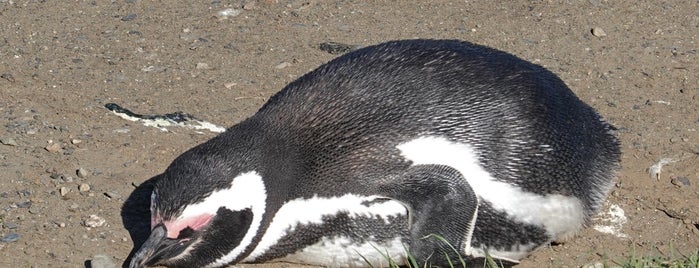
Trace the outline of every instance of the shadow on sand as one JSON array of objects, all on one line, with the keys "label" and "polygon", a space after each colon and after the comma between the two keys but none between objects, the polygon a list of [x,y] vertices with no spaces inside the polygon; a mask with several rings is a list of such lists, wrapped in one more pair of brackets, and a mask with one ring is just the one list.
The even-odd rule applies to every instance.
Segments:
[{"label": "shadow on sand", "polygon": [[122,265],[123,268],[128,267],[133,256],[150,235],[150,198],[154,183],[161,176],[159,175],[149,179],[138,186],[136,188],[129,196],[124,203],[121,210],[122,223],[129,233],[132,241],[133,241],[133,248]]}]

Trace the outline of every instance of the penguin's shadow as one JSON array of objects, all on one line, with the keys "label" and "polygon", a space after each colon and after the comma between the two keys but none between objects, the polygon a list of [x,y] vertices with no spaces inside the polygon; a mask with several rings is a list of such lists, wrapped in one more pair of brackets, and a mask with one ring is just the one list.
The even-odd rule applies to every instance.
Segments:
[{"label": "penguin's shadow", "polygon": [[150,199],[154,184],[160,177],[159,175],[149,179],[137,186],[135,190],[131,193],[124,203],[121,209],[121,216],[123,225],[128,232],[133,242],[133,246],[132,250],[127,257],[122,265],[123,268],[128,267],[133,256],[149,236],[151,231],[150,226]]}]

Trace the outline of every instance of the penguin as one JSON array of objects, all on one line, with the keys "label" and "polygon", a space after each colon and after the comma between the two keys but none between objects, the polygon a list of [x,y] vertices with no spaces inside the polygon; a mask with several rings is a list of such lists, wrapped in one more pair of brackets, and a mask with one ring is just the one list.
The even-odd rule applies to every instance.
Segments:
[{"label": "penguin", "polygon": [[392,41],[355,50],[332,60],[291,83],[269,99],[254,115],[177,157],[154,183],[151,199],[151,233],[131,260],[130,267],[220,267],[239,263],[288,262],[337,267],[371,267],[414,262],[442,267],[489,257],[514,264],[540,246],[567,239],[586,226],[599,209],[613,183],[620,159],[620,150],[614,127],[575,95],[556,75],[540,66],[495,49],[458,40],[415,40]]}]

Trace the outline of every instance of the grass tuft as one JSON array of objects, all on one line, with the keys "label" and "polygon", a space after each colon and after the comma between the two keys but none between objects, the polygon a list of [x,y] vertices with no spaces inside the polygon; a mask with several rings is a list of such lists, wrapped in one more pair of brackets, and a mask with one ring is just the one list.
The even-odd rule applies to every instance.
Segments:
[{"label": "grass tuft", "polygon": [[[611,260],[607,257],[603,257],[602,265],[606,268],[699,268],[699,249],[695,250],[692,254],[688,255],[679,253],[671,248],[670,252],[670,256],[662,256],[661,254],[654,256],[637,256],[634,246],[631,250],[631,256],[624,260],[620,261],[615,261]],[[377,247],[372,245],[386,260],[390,268],[432,268],[426,263],[420,264],[405,245],[403,246],[406,256],[407,263],[402,265],[393,260],[390,255]],[[483,263],[483,268],[501,268],[506,266],[486,253],[486,256]],[[446,252],[444,253],[450,266],[444,268],[467,268],[466,261],[458,254],[459,260],[455,263],[451,260]],[[449,246],[448,250],[458,253],[456,248],[442,237],[438,235],[429,235],[423,239],[436,239]],[[363,256],[361,256],[370,268],[374,268],[373,264]],[[587,264],[585,267],[592,267]]]},{"label": "grass tuft", "polygon": [[[624,268],[694,268],[699,268],[699,249],[690,255],[683,255],[679,257],[669,256],[670,257],[662,256],[648,256],[640,257],[636,256],[635,252],[632,248],[632,256],[621,263],[620,267]],[[609,266],[612,267],[618,267],[620,266]]]},{"label": "grass tuft", "polygon": [[[380,249],[375,245],[371,246],[386,259],[389,268],[432,268],[427,263],[419,264],[418,261],[405,245],[403,246],[406,256],[406,263],[402,265],[393,260],[386,250],[386,253]],[[449,264],[449,266],[441,268],[468,268],[466,261],[454,246],[441,236],[432,234],[422,239],[435,239],[447,245],[449,250],[456,253],[459,257],[457,263],[454,263],[446,252],[443,252]],[[491,256],[486,253],[486,257],[482,267],[487,268],[503,268],[502,264],[498,264]],[[375,267],[366,257],[360,254],[360,257],[366,262],[368,267],[373,268]],[[456,265],[460,264],[460,266]]]}]

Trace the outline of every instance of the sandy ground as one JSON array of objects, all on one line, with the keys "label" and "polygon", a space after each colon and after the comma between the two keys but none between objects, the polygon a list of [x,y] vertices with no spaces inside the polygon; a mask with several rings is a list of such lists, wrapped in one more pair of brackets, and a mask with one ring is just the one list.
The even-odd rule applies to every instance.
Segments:
[{"label": "sandy ground", "polygon": [[[404,1],[256,1],[34,1],[0,0],[0,226],[0,267],[83,267],[97,254],[103,254],[121,266],[140,235],[126,230],[120,209],[137,185],[158,174],[181,152],[216,135],[212,132],[170,127],[168,132],[119,118],[103,107],[113,101],[140,113],[186,112],[219,125],[230,126],[255,112],[269,96],[300,75],[337,56],[318,49],[320,43],[331,41],[364,46],[395,39],[422,38],[462,39],[504,50],[546,67],[556,73],[583,99],[619,128],[623,154],[622,168],[605,212],[611,208],[621,222],[607,234],[590,227],[566,243],[543,247],[521,262],[520,267],[575,267],[596,262],[613,263],[635,253],[665,256],[690,253],[699,249],[699,82],[697,76],[699,72],[699,1],[520,1],[495,4],[487,1],[429,1],[428,5]],[[667,163],[657,177],[649,176],[648,168],[665,158]],[[604,212],[595,223],[614,227]],[[231,8],[235,11],[224,17],[218,12]]]}]

